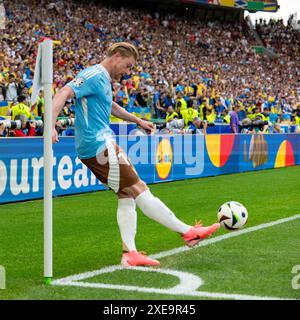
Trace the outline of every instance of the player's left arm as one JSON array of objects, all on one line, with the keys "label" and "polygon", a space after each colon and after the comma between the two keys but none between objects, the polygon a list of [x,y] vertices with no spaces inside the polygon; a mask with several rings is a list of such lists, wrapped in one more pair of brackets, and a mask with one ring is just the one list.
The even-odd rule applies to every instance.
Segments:
[{"label": "player's left arm", "polygon": [[139,118],[128,112],[123,108],[116,103],[114,101],[112,104],[112,109],[111,114],[117,117],[126,121],[133,122],[137,124],[144,129],[148,131],[152,131],[154,128],[154,126],[152,122],[146,121]]}]

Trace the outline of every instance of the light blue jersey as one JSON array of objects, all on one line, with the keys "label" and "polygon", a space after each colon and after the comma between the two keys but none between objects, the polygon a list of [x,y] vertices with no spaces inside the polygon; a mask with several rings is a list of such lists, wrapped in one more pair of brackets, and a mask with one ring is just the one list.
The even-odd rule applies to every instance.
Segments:
[{"label": "light blue jersey", "polygon": [[71,87],[75,93],[76,101],[76,105],[75,112],[76,116],[75,127],[75,142],[76,148],[79,158],[86,159],[94,157],[99,153],[105,149],[105,140],[107,136],[111,136],[112,132],[109,125],[112,105],[112,96],[111,79],[106,69],[102,65],[98,64],[85,69],[78,74],[74,80],[67,84],[67,85]]}]

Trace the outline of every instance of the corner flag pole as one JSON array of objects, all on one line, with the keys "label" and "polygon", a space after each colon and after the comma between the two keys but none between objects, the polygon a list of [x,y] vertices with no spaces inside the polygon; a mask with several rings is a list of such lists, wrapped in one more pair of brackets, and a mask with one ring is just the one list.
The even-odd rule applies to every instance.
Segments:
[{"label": "corner flag pole", "polygon": [[44,280],[45,284],[50,284],[53,276],[52,241],[53,237],[52,232],[52,192],[53,170],[52,130],[52,94],[53,72],[53,47],[54,41],[49,38],[42,38],[39,42],[32,89],[31,100],[31,108],[33,108],[37,101],[38,96],[41,89],[44,90],[45,109],[44,116]]},{"label": "corner flag pole", "polygon": [[42,84],[44,88],[45,111],[44,114],[44,280],[45,284],[50,284],[53,276],[53,254],[52,250],[53,236],[52,190],[53,172],[53,161],[52,138],[52,94],[53,72],[53,41],[50,39],[45,39],[41,44],[42,53],[41,76]]}]

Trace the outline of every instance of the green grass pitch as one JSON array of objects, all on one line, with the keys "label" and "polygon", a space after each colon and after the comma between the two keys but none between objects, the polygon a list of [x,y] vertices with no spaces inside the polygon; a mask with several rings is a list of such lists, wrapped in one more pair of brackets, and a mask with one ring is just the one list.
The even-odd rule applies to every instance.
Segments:
[{"label": "green grass pitch", "polygon": [[[230,238],[225,240],[160,259],[162,268],[187,272],[201,278],[205,282],[198,290],[200,291],[300,299],[300,290],[292,289],[292,267],[300,264],[300,218],[279,225]],[[201,219],[205,225],[215,222],[219,205],[230,200],[238,201],[245,205],[249,213],[247,228],[295,215],[300,213],[300,166],[286,168],[188,180],[149,186],[152,192],[168,205],[181,220],[192,225],[196,219]],[[39,201],[0,205],[0,264],[6,268],[6,290],[0,290],[0,299],[204,299],[199,297],[107,289],[64,286],[47,286],[43,284],[43,202]],[[57,279],[118,264],[121,256],[121,243],[116,218],[117,200],[112,192],[97,192],[54,199],[54,278]],[[136,240],[138,249],[153,254],[183,246],[181,237],[144,216],[138,211],[138,231]],[[128,270],[121,270],[87,279],[87,282],[158,288],[166,289],[177,285],[179,280],[171,275]],[[223,229],[214,236],[218,236],[229,233]]]}]

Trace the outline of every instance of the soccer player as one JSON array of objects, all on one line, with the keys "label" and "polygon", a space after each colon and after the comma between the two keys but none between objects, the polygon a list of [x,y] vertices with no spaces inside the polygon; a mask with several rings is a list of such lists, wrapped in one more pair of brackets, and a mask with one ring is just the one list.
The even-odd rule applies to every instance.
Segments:
[{"label": "soccer player", "polygon": [[167,206],[151,193],[146,184],[141,180],[124,152],[113,139],[109,125],[110,114],[127,121],[133,122],[148,131],[153,130],[153,123],[137,118],[112,101],[112,81],[120,81],[121,77],[131,69],[138,58],[138,52],[134,45],[124,42],[118,42],[108,48],[106,57],[101,63],[82,70],[75,79],[63,87],[55,96],[53,102],[53,120],[52,139],[53,143],[58,142],[58,135],[55,129],[56,118],[68,99],[76,98],[76,106],[75,139],[76,150],[80,159],[95,175],[102,183],[110,187],[118,197],[117,219],[123,244],[123,253],[121,262],[122,266],[154,266],[159,265],[159,261],[152,259],[136,250],[135,240],[137,220],[136,205],[140,208],[145,215],[172,230],[180,234],[187,245],[194,246],[201,240],[210,236],[221,226],[217,223],[205,228],[199,224],[192,226],[186,224],[179,220]]}]

